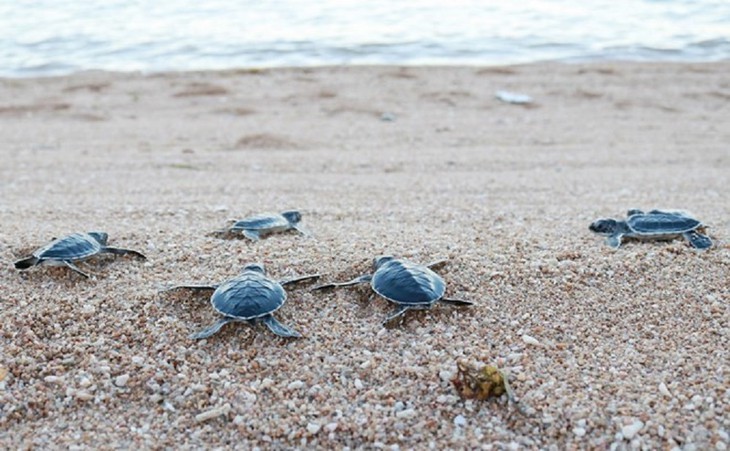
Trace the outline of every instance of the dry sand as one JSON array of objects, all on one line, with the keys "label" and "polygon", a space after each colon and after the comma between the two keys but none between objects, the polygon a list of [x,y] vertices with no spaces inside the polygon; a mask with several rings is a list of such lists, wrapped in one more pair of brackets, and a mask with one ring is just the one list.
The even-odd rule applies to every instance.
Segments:
[{"label": "dry sand", "polygon": [[[59,447],[402,448],[727,448],[730,429],[729,300],[730,64],[618,64],[533,65],[498,68],[322,68],[150,75],[94,73],[47,79],[0,80],[0,309],[0,448]],[[217,318],[204,296],[159,294],[159,290],[173,283],[223,281],[250,261],[264,262],[275,279],[321,271],[325,281],[351,278],[369,270],[371,258],[385,252],[420,262],[449,257],[451,263],[442,270],[450,295],[476,301],[472,309],[438,305],[430,311],[410,312],[402,326],[385,330],[379,323],[394,307],[362,287],[317,294],[296,286],[278,318],[307,337],[287,342],[260,326],[230,325],[206,341],[193,342],[187,336]],[[708,224],[717,247],[701,254],[679,239],[668,243],[631,243],[612,251],[586,227],[599,216],[620,216],[631,207],[687,208]],[[11,263],[53,237],[84,230],[107,230],[112,245],[142,250],[149,260],[102,259],[83,266],[97,275],[88,281],[63,268],[35,268],[20,274]],[[513,387],[530,415],[523,416],[503,398],[482,402],[461,400],[450,382],[458,358],[496,364],[510,372]],[[299,207],[314,238],[285,233],[256,243],[205,236],[235,217]],[[500,88],[534,96],[531,107],[504,104],[493,97]]]}]

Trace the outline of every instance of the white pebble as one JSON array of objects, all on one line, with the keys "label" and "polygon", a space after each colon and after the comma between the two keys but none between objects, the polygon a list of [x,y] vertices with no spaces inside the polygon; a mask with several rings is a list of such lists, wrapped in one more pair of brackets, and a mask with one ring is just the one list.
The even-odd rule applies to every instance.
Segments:
[{"label": "white pebble", "polygon": [[300,380],[297,380],[292,382],[288,385],[288,389],[291,390],[297,390],[303,388],[305,384],[304,383],[304,382]]},{"label": "white pebble", "polygon": [[114,383],[117,387],[125,387],[128,382],[130,378],[129,374],[124,374],[120,375],[115,378]]},{"label": "white pebble", "polygon": [[359,379],[355,379],[354,384],[355,388],[359,390],[362,390],[364,386],[361,380],[358,378]]},{"label": "white pebble", "polygon": [[453,421],[456,426],[458,427],[462,427],[466,426],[467,422],[466,418],[462,415],[457,415],[454,419]]},{"label": "white pebble", "polygon": [[624,426],[621,431],[624,438],[628,440],[632,440],[640,430],[644,427],[644,422],[638,420],[633,423],[629,425]]},{"label": "white pebble", "polygon": [[196,415],[195,420],[198,423],[207,421],[220,416],[226,415],[231,409],[230,403],[225,405],[218,407]]},{"label": "white pebble", "polygon": [[330,433],[335,431],[338,427],[338,423],[337,422],[333,422],[331,423],[327,423],[329,424],[325,425],[325,429]]},{"label": "white pebble", "polygon": [[62,380],[63,379],[57,376],[51,376],[53,375],[49,376],[44,377],[44,381],[48,383],[55,384],[60,383]]},{"label": "white pebble", "polygon": [[236,415],[233,420],[233,423],[236,425],[241,425],[245,423],[245,417],[241,415]]},{"label": "white pebble", "polygon": [[661,382],[658,387],[661,394],[666,397],[671,398],[671,393],[668,388],[664,382]]},{"label": "white pebble", "polygon": [[530,345],[541,346],[541,344],[538,340],[531,336],[525,334],[522,337],[523,342]]},{"label": "white pebble", "polygon": [[311,423],[308,423],[306,428],[309,433],[313,435],[316,434],[320,431],[321,427],[318,423],[314,422],[309,422]]},{"label": "white pebble", "polygon": [[87,401],[93,399],[94,395],[84,390],[79,390],[74,393],[74,396],[78,399],[83,401]]},{"label": "white pebble", "polygon": [[726,451],[727,449],[727,445],[722,441],[717,441],[715,445],[715,449],[719,451]]},{"label": "white pebble", "polygon": [[445,382],[449,382],[452,378],[453,377],[453,373],[450,371],[446,370],[442,370],[439,372],[439,376],[441,380]]},{"label": "white pebble", "polygon": [[580,427],[577,427],[573,429],[573,433],[578,437],[583,437],[586,435],[586,431],[584,428]]},{"label": "white pebble", "polygon": [[414,409],[410,408],[397,412],[395,417],[400,418],[412,418],[416,416],[416,412]]}]

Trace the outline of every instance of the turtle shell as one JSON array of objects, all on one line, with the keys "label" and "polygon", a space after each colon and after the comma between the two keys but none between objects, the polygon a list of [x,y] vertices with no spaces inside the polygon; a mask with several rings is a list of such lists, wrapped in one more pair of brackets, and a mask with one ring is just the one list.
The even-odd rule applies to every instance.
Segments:
[{"label": "turtle shell", "polygon": [[639,214],[631,216],[627,219],[627,224],[633,233],[641,235],[666,235],[683,233],[696,229],[702,225],[700,221],[682,214],[663,212],[654,212],[647,214]]},{"label": "turtle shell", "polygon": [[215,310],[226,316],[244,319],[252,319],[264,316],[277,310],[285,303],[287,296],[285,291],[279,283],[267,277],[260,272],[247,270],[238,276],[223,283],[216,289],[211,298],[211,303]]},{"label": "turtle shell", "polygon": [[282,215],[265,214],[254,216],[235,222],[231,228],[233,230],[259,230],[286,229],[290,228],[289,222]]},{"label": "turtle shell", "polygon": [[431,305],[443,297],[445,293],[445,284],[442,278],[427,267],[406,261],[394,259],[383,263],[375,272],[371,281],[371,286],[376,293],[393,302],[406,305]]},{"label": "turtle shell", "polygon": [[68,236],[55,240],[34,252],[32,255],[40,260],[62,260],[71,261],[84,259],[101,252],[102,246],[96,238],[86,233],[75,233]]}]

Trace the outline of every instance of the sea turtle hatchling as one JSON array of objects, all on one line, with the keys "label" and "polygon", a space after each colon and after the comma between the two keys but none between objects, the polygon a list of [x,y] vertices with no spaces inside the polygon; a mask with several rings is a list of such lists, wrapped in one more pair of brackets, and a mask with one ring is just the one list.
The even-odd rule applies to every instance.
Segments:
[{"label": "sea turtle hatchling", "polygon": [[242,234],[247,238],[253,241],[257,241],[262,238],[271,234],[285,232],[291,230],[296,230],[303,235],[307,235],[307,233],[300,223],[302,218],[301,212],[294,210],[289,210],[279,214],[275,213],[267,213],[253,216],[236,221],[226,229],[213,232],[217,236],[222,236]]},{"label": "sea turtle hatchling", "polygon": [[204,329],[190,335],[190,339],[202,339],[210,337],[216,333],[225,325],[232,322],[247,322],[253,325],[258,322],[263,322],[273,333],[282,337],[290,337],[297,338],[302,336],[298,332],[282,324],[272,314],[282,307],[288,298],[283,286],[301,281],[318,278],[319,274],[305,276],[279,281],[267,277],[265,268],[262,264],[254,263],[246,266],[239,275],[220,284],[214,285],[181,285],[172,287],[166,290],[189,289],[201,291],[213,291],[210,301],[214,309],[224,317]]},{"label": "sea turtle hatchling", "polygon": [[130,254],[141,259],[147,259],[144,255],[137,251],[107,246],[108,234],[103,232],[90,232],[86,233],[76,233],[57,239],[33,252],[31,256],[14,262],[15,269],[23,270],[37,265],[64,266],[87,278],[91,277],[76,266],[74,262],[85,260],[96,255],[106,253],[118,255]]},{"label": "sea turtle hatchling", "polygon": [[681,211],[663,210],[652,210],[647,212],[637,209],[632,209],[627,212],[627,220],[603,219],[598,219],[589,226],[590,231],[607,236],[606,243],[613,248],[619,248],[624,237],[641,240],[670,240],[681,236],[685,238],[692,247],[702,250],[710,248],[713,244],[709,237],[703,234],[705,227],[702,222]]},{"label": "sea turtle hatchling", "polygon": [[362,283],[370,283],[372,290],[387,300],[397,304],[397,309],[383,321],[384,326],[400,318],[407,311],[411,309],[427,309],[431,307],[438,301],[454,305],[462,306],[473,305],[472,301],[448,298],[444,298],[446,288],[444,280],[430,268],[443,264],[446,260],[441,260],[425,265],[420,265],[401,259],[397,259],[392,256],[382,256],[374,259],[373,265],[374,273],[361,276],[347,282],[326,284],[313,288],[317,290],[336,287],[355,285]]}]

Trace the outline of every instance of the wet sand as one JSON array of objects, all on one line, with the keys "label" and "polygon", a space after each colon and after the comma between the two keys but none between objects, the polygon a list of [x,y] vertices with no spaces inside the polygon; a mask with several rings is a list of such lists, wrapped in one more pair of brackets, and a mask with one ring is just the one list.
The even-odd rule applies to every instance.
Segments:
[{"label": "wet sand", "polygon": [[[727,449],[730,430],[730,255],[726,231],[730,229],[730,119],[730,64],[600,64],[584,65],[545,64],[490,68],[422,68],[370,67],[261,70],[147,75],[94,73],[47,79],[0,80],[0,319],[0,447],[167,448],[497,448],[646,448]],[[311,293],[312,285],[294,286],[277,318],[306,336],[296,340],[279,339],[262,326],[232,324],[210,339],[194,342],[187,336],[217,319],[205,296],[159,291],[176,283],[217,283],[237,274],[246,262],[263,262],[274,279],[321,271],[324,281],[349,279],[369,271],[373,256],[391,254],[422,263],[448,257],[449,264],[440,269],[450,295],[476,302],[466,309],[438,304],[431,311],[409,312],[397,328],[380,326],[394,305],[371,295],[367,286]],[[623,216],[628,208],[686,208],[707,224],[716,246],[705,253],[692,250],[684,241],[629,243],[615,251],[587,229],[594,218]],[[112,245],[143,251],[149,260],[102,258],[81,266],[96,275],[88,281],[64,268],[33,268],[20,274],[11,264],[52,238],[90,229],[107,231]],[[461,400],[451,383],[457,359],[494,364],[507,371],[527,416],[503,397],[486,401]],[[281,234],[255,243],[207,236],[233,218],[298,207],[313,235]],[[495,99],[498,89],[531,95],[535,102],[525,107]]]}]

